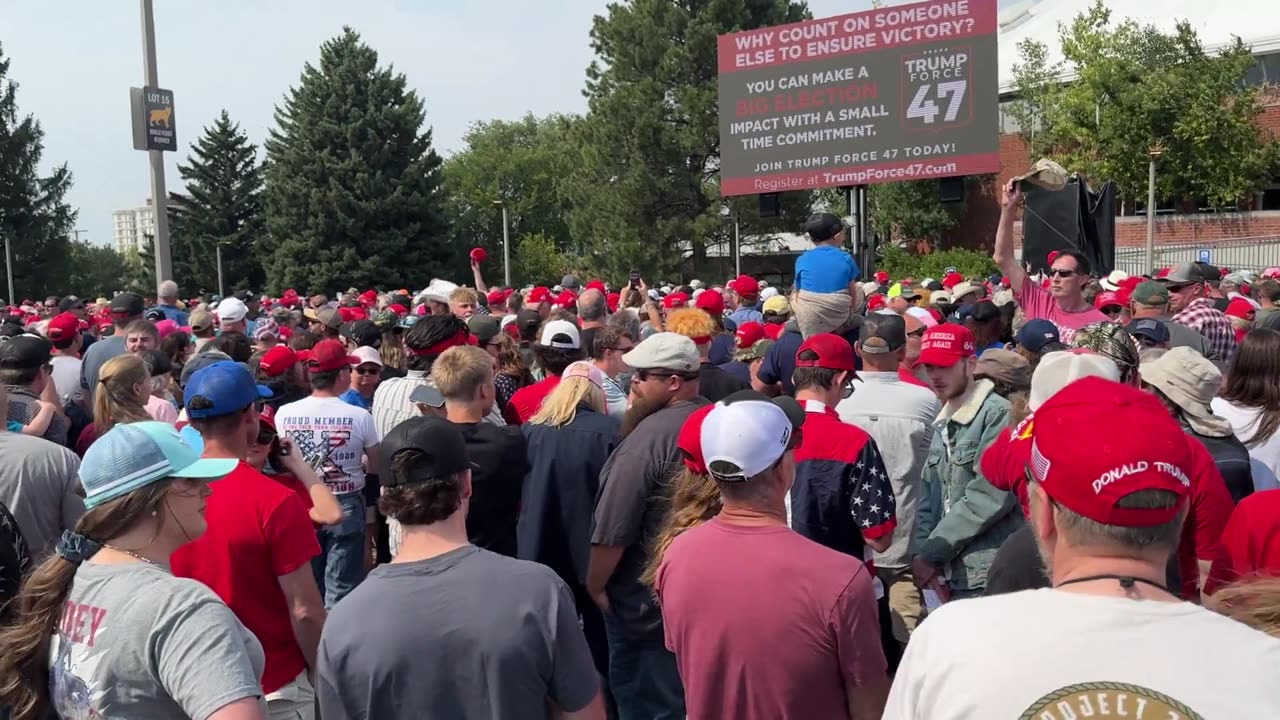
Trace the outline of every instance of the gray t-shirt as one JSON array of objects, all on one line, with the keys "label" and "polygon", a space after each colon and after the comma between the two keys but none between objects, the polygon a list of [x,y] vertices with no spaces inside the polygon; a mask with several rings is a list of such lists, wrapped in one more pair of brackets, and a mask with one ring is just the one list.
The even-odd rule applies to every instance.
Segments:
[{"label": "gray t-shirt", "polygon": [[650,550],[669,505],[669,484],[681,467],[681,454],[677,446],[678,435],[688,417],[707,401],[699,396],[693,401],[675,403],[654,413],[640,422],[610,456],[601,472],[600,487],[596,502],[592,543],[624,548],[621,558],[606,587],[611,613],[628,639],[663,642],[661,615],[653,591],[639,579],[650,556]]},{"label": "gray t-shirt", "polygon": [[144,563],[100,564],[89,562],[79,567],[50,647],[50,690],[52,706],[63,720],[98,718],[117,720],[204,720],[218,709],[237,700],[263,696],[260,680],[266,659],[258,641],[210,589],[197,581],[174,577],[162,568]]},{"label": "gray t-shirt", "polygon": [[577,617],[573,597],[565,584],[546,566],[502,556],[471,545],[426,560],[379,566],[328,615],[320,644],[316,688],[324,720],[395,718],[446,718],[450,720],[533,719],[548,717],[548,699],[571,713],[586,708],[598,691],[597,674]]},{"label": "gray t-shirt", "polygon": [[81,365],[81,386],[84,391],[84,398],[86,407],[92,408],[94,394],[98,380],[100,369],[108,360],[126,353],[126,346],[124,334],[117,334],[98,341],[92,344],[84,353]]},{"label": "gray t-shirt", "polygon": [[7,506],[15,518],[32,555],[33,562],[38,563],[51,553],[63,530],[73,528],[85,510],[77,476],[80,460],[71,450],[41,438],[0,430],[0,502]]}]

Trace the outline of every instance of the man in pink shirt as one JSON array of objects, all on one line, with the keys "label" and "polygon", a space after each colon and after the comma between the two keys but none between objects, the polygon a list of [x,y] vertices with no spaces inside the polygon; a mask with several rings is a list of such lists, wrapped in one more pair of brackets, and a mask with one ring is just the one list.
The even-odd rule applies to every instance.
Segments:
[{"label": "man in pink shirt", "polygon": [[1023,195],[1015,181],[1010,181],[1003,189],[1001,200],[1001,215],[995,239],[993,258],[1004,275],[1008,277],[1015,299],[1027,320],[1039,318],[1050,320],[1058,327],[1062,342],[1069,345],[1077,330],[1091,323],[1109,321],[1108,317],[1084,300],[1083,290],[1090,280],[1091,270],[1088,259],[1084,254],[1074,250],[1060,252],[1054,257],[1049,270],[1050,283],[1047,290],[1029,276],[1014,255],[1013,228],[1017,207],[1022,203]]},{"label": "man in pink shirt", "polygon": [[872,575],[859,559],[811,541],[788,527],[787,496],[797,473],[792,451],[799,442],[805,414],[792,398],[773,400],[759,394],[757,399],[732,400],[716,405],[703,421],[699,442],[708,471],[719,489],[723,505],[718,516],[677,536],[662,557],[655,583],[662,610],[666,646],[675,653],[684,690],[688,720],[808,720],[816,718],[879,719],[883,713],[888,683]]}]

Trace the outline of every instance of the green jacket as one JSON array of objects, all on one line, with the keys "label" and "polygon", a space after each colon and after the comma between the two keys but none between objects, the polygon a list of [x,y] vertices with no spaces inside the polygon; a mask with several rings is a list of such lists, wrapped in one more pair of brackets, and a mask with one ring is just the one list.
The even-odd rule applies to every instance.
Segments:
[{"label": "green jacket", "polygon": [[929,563],[944,568],[949,574],[949,585],[954,590],[977,591],[985,587],[987,573],[997,551],[1004,539],[1025,522],[1013,493],[997,490],[983,477],[980,467],[981,455],[1010,423],[1011,411],[1009,402],[993,392],[993,385],[988,379],[976,382],[970,397],[950,415],[945,407],[935,423],[935,431],[923,475],[924,492],[920,505],[917,538],[920,556]]}]

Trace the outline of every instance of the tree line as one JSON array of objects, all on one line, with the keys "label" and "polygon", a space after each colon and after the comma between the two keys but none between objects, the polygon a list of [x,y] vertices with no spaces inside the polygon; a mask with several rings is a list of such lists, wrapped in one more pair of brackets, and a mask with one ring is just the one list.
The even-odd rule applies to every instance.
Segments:
[{"label": "tree line", "polygon": [[[619,279],[633,269],[669,277],[704,266],[709,253],[727,254],[736,224],[747,242],[798,229],[807,214],[819,206],[844,211],[838,192],[785,193],[774,217],[761,217],[756,197],[720,198],[716,67],[716,35],[810,18],[802,2],[630,0],[612,4],[594,20],[589,36],[596,58],[586,70],[585,114],[477,121],[468,129],[463,149],[444,160],[434,149],[424,101],[351,27],[321,46],[318,62],[305,64],[297,84],[284,95],[261,153],[225,110],[206,127],[179,168],[186,192],[171,194],[169,208],[175,279],[189,293],[217,289],[216,249],[221,245],[227,289],[324,291],[422,285],[432,276],[467,277],[467,251],[476,245],[489,250],[486,272],[493,283],[502,277],[502,207],[508,214],[514,282],[546,282],[571,271]],[[1240,82],[1254,58],[1240,42],[1210,54],[1185,22],[1169,33],[1130,21],[1116,23],[1100,0],[1060,30],[1061,63],[1050,63],[1047,44],[1025,42],[1015,74],[1016,97],[1006,108],[1028,138],[1029,158],[1051,157],[1091,178],[1115,178],[1123,198],[1144,198],[1147,149],[1158,146],[1164,155],[1158,189],[1161,198],[1228,204],[1260,190],[1280,169],[1280,145],[1258,127],[1258,89]],[[149,247],[133,258],[120,258],[113,250],[68,240],[76,215],[64,200],[73,177],[65,164],[44,177],[36,173],[42,150],[39,122],[17,111],[16,90],[0,49],[0,229],[12,238],[21,273],[19,294],[74,292],[104,295],[124,283],[145,291],[155,286]],[[883,240],[936,240],[956,224],[965,204],[941,204],[934,181],[874,185],[870,194],[872,228]]]}]

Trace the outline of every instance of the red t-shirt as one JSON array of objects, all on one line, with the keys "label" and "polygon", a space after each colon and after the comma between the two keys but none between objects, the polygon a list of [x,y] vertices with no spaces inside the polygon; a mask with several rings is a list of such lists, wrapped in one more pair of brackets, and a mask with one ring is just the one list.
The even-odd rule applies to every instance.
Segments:
[{"label": "red t-shirt", "polygon": [[294,492],[241,462],[232,473],[212,483],[205,514],[208,528],[204,535],[173,553],[170,564],[174,575],[198,580],[212,589],[261,643],[267,659],[262,680],[264,692],[270,693],[291,682],[306,669],[306,662],[293,633],[290,610],[277,579],[307,565],[321,551],[307,511]]},{"label": "red t-shirt", "polygon": [[525,423],[539,411],[544,400],[558,385],[562,379],[558,376],[548,376],[541,381],[517,390],[512,396],[503,413],[504,417],[508,424],[517,425]]},{"label": "red t-shirt", "polygon": [[748,527],[729,525],[715,518],[678,536],[666,551],[657,575],[657,591],[661,602],[666,646],[676,654],[689,720],[806,720],[847,717],[847,689],[886,681],[886,663],[880,641],[879,617],[870,573],[858,559],[815,543],[784,526]]},{"label": "red t-shirt", "polygon": [[1280,490],[1268,490],[1254,493],[1241,500],[1231,515],[1221,541],[1223,552],[1215,563],[1206,590],[1211,593],[1223,584],[1255,575],[1280,576]]}]

